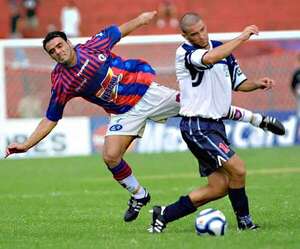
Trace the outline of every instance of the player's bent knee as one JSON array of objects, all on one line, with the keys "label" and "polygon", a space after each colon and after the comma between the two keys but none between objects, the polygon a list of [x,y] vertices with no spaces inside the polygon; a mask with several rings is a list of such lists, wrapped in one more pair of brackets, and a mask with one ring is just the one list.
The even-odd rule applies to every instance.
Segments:
[{"label": "player's bent knee", "polygon": [[229,178],[241,179],[245,179],[246,177],[246,169],[244,165],[237,165],[239,166],[235,166],[233,170],[232,170],[230,175],[232,176]]},{"label": "player's bent knee", "polygon": [[229,176],[230,180],[237,179],[241,179],[241,180],[246,178],[246,170],[245,163],[239,158],[235,158],[235,160],[229,160],[225,167],[227,172],[229,173]]},{"label": "player's bent knee", "polygon": [[119,153],[112,153],[107,151],[103,151],[102,156],[103,160],[108,167],[112,167],[116,166],[120,163],[121,159],[121,157]]}]

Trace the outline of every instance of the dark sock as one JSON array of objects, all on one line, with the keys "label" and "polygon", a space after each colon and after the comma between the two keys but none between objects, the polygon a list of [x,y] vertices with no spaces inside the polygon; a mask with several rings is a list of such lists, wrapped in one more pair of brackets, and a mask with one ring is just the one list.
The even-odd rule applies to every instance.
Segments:
[{"label": "dark sock", "polygon": [[228,192],[229,198],[231,202],[232,206],[237,217],[241,217],[248,216],[249,214],[249,208],[248,199],[245,190],[244,186],[243,188],[235,189],[233,189],[229,188]]},{"label": "dark sock", "polygon": [[126,162],[126,161],[122,159],[118,165],[112,168],[107,167],[111,172],[113,175],[114,179],[117,179],[115,180],[120,181],[124,179],[132,174],[132,171],[130,167]]},{"label": "dark sock", "polygon": [[170,222],[176,220],[180,218],[188,215],[196,211],[198,209],[196,208],[195,208],[189,197],[190,196],[181,196],[178,201],[177,201],[174,203],[169,205],[165,208],[163,216],[164,216],[166,222]]}]

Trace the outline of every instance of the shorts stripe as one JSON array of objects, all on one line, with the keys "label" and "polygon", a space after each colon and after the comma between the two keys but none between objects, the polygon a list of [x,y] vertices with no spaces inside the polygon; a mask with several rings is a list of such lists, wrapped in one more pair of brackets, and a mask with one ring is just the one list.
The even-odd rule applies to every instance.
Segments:
[{"label": "shorts stripe", "polygon": [[216,144],[212,141],[211,140],[211,139],[202,133],[201,130],[200,126],[199,119],[197,119],[197,123],[200,136],[201,135],[205,138],[206,138],[209,143],[218,151],[219,151],[220,154],[223,155],[226,160],[230,159],[229,158]]}]

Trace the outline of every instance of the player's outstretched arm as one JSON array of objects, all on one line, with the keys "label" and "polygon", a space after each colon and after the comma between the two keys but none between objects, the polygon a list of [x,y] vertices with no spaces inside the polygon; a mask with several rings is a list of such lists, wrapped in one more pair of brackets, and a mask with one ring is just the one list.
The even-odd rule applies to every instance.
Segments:
[{"label": "player's outstretched arm", "polygon": [[40,122],[34,131],[27,140],[23,143],[13,143],[9,145],[6,149],[6,153],[5,158],[12,154],[17,153],[22,153],[28,151],[28,150],[39,142],[50,133],[55,126],[58,123],[50,120],[45,117]]},{"label": "player's outstretched arm", "polygon": [[264,77],[257,80],[248,80],[248,79],[241,84],[237,89],[239,91],[248,92],[253,91],[257,89],[261,89],[268,90],[272,89],[275,84],[275,82],[274,80],[267,77]]},{"label": "player's outstretched arm", "polygon": [[123,38],[138,28],[142,26],[150,23],[153,18],[157,15],[157,11],[152,11],[148,12],[145,12],[141,14],[137,17],[119,26],[120,31],[122,35]]},{"label": "player's outstretched arm", "polygon": [[209,65],[214,64],[230,55],[232,52],[246,41],[250,39],[250,38],[253,34],[258,35],[258,30],[257,26],[253,25],[251,25],[246,27],[240,35],[233,39],[220,46],[217,47],[209,51],[203,56],[202,60],[204,64]]}]

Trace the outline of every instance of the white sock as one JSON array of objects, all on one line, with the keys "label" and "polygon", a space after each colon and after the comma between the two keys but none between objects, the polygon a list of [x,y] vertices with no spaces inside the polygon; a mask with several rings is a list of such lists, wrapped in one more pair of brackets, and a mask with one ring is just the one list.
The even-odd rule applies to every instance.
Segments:
[{"label": "white sock", "polygon": [[146,190],[141,186],[139,186],[139,188],[135,194],[133,194],[133,196],[135,199],[139,199],[144,198],[147,194]]},{"label": "white sock", "polygon": [[140,187],[141,188],[139,183],[133,174],[132,174],[127,177],[119,181],[119,183],[123,186],[132,194],[134,194],[139,191]]},{"label": "white sock", "polygon": [[252,118],[250,122],[251,124],[257,127],[259,127],[260,123],[261,124],[263,117],[261,114],[257,113],[253,113]]},{"label": "white sock", "polygon": [[227,115],[228,120],[229,119],[241,121],[246,122],[250,122],[252,118],[252,112],[242,108],[234,106],[231,106]]},{"label": "white sock", "polygon": [[234,106],[231,106],[228,113],[227,118],[234,120],[251,123],[253,125],[257,127],[259,126],[263,118],[261,114],[257,113],[253,113],[252,111],[242,108]]}]

